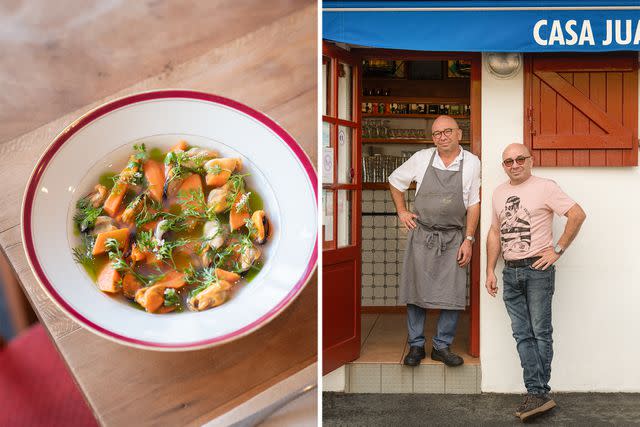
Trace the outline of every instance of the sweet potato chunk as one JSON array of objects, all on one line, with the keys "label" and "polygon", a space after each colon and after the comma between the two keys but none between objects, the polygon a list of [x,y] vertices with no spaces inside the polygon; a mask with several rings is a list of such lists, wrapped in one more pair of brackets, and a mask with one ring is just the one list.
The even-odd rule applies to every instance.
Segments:
[{"label": "sweet potato chunk", "polygon": [[129,232],[129,228],[123,228],[115,230],[106,232],[98,234],[93,248],[92,254],[95,256],[106,252],[106,243],[107,239],[112,238],[118,241],[120,250],[124,250],[128,243]]},{"label": "sweet potato chunk", "polygon": [[102,269],[99,273],[97,283],[100,290],[104,292],[111,293],[118,293],[119,291],[118,284],[120,280],[121,276],[111,265],[111,263],[107,263]]},{"label": "sweet potato chunk", "polygon": [[165,178],[164,175],[164,166],[159,162],[152,160],[147,160],[143,166],[145,176],[148,183],[149,193],[154,200],[161,203],[162,199]]}]

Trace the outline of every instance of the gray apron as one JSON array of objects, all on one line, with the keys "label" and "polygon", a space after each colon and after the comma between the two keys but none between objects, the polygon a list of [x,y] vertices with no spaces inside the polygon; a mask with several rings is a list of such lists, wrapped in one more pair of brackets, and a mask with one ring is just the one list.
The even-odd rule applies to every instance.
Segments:
[{"label": "gray apron", "polygon": [[464,239],[464,228],[466,224],[466,209],[464,205],[462,181],[463,162],[461,158],[459,171],[440,170],[433,167],[434,151],[414,201],[417,227],[409,231],[399,289],[399,303],[411,304],[430,309],[439,309],[462,310],[466,305],[466,291],[467,277],[466,268],[459,267],[457,260],[458,251]]}]

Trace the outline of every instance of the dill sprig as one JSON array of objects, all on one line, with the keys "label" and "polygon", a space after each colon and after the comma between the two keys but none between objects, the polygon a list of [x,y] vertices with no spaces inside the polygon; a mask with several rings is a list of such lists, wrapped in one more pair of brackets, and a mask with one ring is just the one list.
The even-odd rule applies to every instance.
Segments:
[{"label": "dill sprig", "polygon": [[107,251],[109,259],[113,268],[119,272],[123,272],[130,273],[138,280],[146,286],[148,282],[146,278],[135,271],[125,260],[119,246],[121,246],[117,240],[112,238],[108,238],[105,243],[105,247]]},{"label": "dill sprig", "polygon": [[144,197],[142,207],[140,211],[136,216],[135,221],[137,227],[140,227],[145,224],[153,221],[157,219],[162,217],[163,212],[161,212],[162,208],[162,204],[156,201],[149,197]]},{"label": "dill sprig", "polygon": [[94,227],[96,220],[102,213],[102,207],[94,207],[89,197],[85,197],[78,200],[76,204],[76,212],[73,219],[79,231],[84,232]]},{"label": "dill sprig", "polygon": [[73,249],[73,253],[74,261],[84,267],[95,275],[95,271],[94,258],[92,252],[95,241],[95,237],[92,236],[86,233],[81,233],[81,244],[74,248]]}]

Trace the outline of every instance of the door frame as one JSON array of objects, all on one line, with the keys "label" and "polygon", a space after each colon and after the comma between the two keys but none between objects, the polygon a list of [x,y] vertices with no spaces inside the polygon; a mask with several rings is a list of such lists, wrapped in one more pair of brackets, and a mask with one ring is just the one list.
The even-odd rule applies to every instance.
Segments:
[{"label": "door frame", "polygon": [[[322,52],[322,61],[326,55],[336,60],[329,62],[331,69],[331,85],[327,88],[329,101],[327,108],[327,115],[321,115],[321,125],[325,122],[332,124],[330,140],[336,142],[333,147],[334,161],[332,184],[322,184],[322,190],[333,190],[333,240],[326,244],[322,233],[323,252],[322,259],[323,266],[353,260],[354,264],[354,305],[353,309],[354,317],[353,333],[348,338],[329,347],[324,347],[324,337],[325,333],[323,325],[323,376],[348,362],[358,358],[360,353],[361,318],[359,314],[361,306],[361,198],[362,194],[361,147],[361,63],[357,55],[323,41]],[[352,120],[340,119],[338,111],[338,67],[340,61],[352,65]],[[337,217],[338,190],[350,191],[352,195],[351,216],[351,235],[353,244],[342,248],[337,247],[338,224]],[[351,172],[352,176],[350,184],[338,183],[338,136],[339,126],[343,125],[351,128],[354,122],[356,125],[353,129],[351,144]],[[323,300],[323,324],[327,321],[324,315],[326,308]]]},{"label": "door frame", "polygon": [[[471,152],[481,158],[481,91],[482,57],[481,53],[471,52],[439,52],[417,51],[369,48],[355,48],[350,51],[358,58],[360,63],[365,59],[411,60],[415,61],[424,60],[437,60],[462,59],[471,61],[470,94],[471,118]],[[471,266],[470,304],[468,309],[470,320],[469,354],[474,357],[479,357],[480,344],[479,340],[480,334],[480,311],[480,223],[476,231],[476,240],[473,246]],[[358,92],[358,100],[363,95]],[[360,78],[360,85],[363,83]]]}]

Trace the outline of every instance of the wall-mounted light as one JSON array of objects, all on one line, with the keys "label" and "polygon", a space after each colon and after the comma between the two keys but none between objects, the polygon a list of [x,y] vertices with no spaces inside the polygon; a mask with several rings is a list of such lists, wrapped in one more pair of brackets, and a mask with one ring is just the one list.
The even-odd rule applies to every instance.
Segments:
[{"label": "wall-mounted light", "polygon": [[506,53],[484,53],[484,62],[487,69],[491,74],[500,79],[508,79],[516,75],[522,67],[522,55],[519,53]]}]

